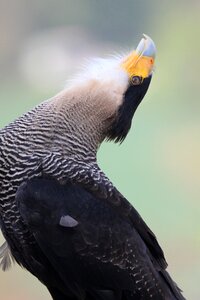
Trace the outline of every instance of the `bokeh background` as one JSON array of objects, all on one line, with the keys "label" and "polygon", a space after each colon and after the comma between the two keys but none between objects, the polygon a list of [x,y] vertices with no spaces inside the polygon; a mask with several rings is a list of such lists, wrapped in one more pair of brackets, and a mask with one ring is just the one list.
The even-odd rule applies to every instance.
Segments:
[{"label": "bokeh background", "polygon": [[[200,131],[200,100],[199,96],[200,48],[200,0],[177,1],[91,0],[28,0],[0,0],[0,126],[2,127],[43,100],[57,93],[65,84],[65,80],[77,71],[88,57],[105,55],[131,49],[138,44],[143,32],[151,36],[157,45],[156,69],[152,83],[147,95],[136,113],[131,131],[123,145],[103,144],[98,155],[99,163],[118,188],[133,204],[156,234],[165,252],[171,274],[183,290],[187,299],[200,300]],[[0,270],[0,300],[46,300],[51,299],[45,288],[27,272],[15,265],[9,272],[4,273]],[[4,242],[1,235],[0,242]]]}]

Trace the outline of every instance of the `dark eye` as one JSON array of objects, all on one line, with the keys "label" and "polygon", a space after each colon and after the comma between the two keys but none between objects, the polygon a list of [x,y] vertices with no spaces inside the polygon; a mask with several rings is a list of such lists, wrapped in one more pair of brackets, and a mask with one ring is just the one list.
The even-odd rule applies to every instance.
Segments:
[{"label": "dark eye", "polygon": [[134,85],[138,85],[142,83],[143,79],[142,77],[138,76],[133,76],[130,80],[131,84]]}]

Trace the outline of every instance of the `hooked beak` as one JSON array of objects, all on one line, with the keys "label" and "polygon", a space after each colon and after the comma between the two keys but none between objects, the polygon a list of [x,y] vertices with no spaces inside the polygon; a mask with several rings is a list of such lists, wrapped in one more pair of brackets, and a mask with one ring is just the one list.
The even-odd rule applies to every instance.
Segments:
[{"label": "hooked beak", "polygon": [[130,78],[134,76],[138,76],[143,78],[143,79],[149,76],[152,72],[154,65],[155,58],[156,54],[156,48],[154,43],[152,39],[146,35],[144,33],[143,37],[137,47],[136,50],[131,53],[122,63],[122,67],[128,74]]},{"label": "hooked beak", "polygon": [[143,34],[143,37],[137,47],[135,52],[139,55],[137,56],[143,56],[150,57],[154,59],[155,59],[156,53],[156,48],[155,44],[151,38],[145,34]]}]

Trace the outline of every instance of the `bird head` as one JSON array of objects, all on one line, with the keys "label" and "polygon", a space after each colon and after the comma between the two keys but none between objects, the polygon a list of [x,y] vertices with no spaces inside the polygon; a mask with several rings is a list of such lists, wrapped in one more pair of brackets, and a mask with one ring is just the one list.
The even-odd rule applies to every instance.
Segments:
[{"label": "bird head", "polygon": [[136,50],[132,52],[123,59],[119,67],[122,68],[126,76],[126,84],[124,90],[122,94],[122,101],[118,108],[116,116],[108,133],[108,139],[114,140],[117,142],[123,141],[127,134],[131,126],[132,119],[135,112],[138,106],[147,92],[152,76],[154,65],[156,50],[155,45],[151,38],[146,35],[144,35],[137,47]]},{"label": "bird head", "polygon": [[[139,104],[147,92],[151,79],[153,70],[156,51],[155,45],[151,38],[146,35],[144,35],[136,49],[127,55],[120,56],[103,59],[98,58],[90,61],[85,68],[83,72],[78,75],[67,88],[64,92],[65,105],[67,105],[68,111],[68,120],[75,126],[74,131],[80,131],[82,137],[87,127],[87,136],[92,135],[87,140],[94,140],[96,135],[99,144],[104,139],[114,140],[116,142],[120,142],[124,140],[131,126],[132,118]],[[74,111],[71,107],[75,107]],[[73,121],[76,117],[76,122]],[[69,120],[73,117],[73,120]]]}]

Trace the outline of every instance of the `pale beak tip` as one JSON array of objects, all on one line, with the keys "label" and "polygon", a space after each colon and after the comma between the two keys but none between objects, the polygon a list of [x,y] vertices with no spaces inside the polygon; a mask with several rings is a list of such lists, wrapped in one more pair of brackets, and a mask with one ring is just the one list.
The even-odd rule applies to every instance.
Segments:
[{"label": "pale beak tip", "polygon": [[148,35],[144,34],[143,33],[143,37],[137,47],[136,51],[138,54],[139,55],[155,58],[156,54],[156,47],[154,42],[153,41]]}]

